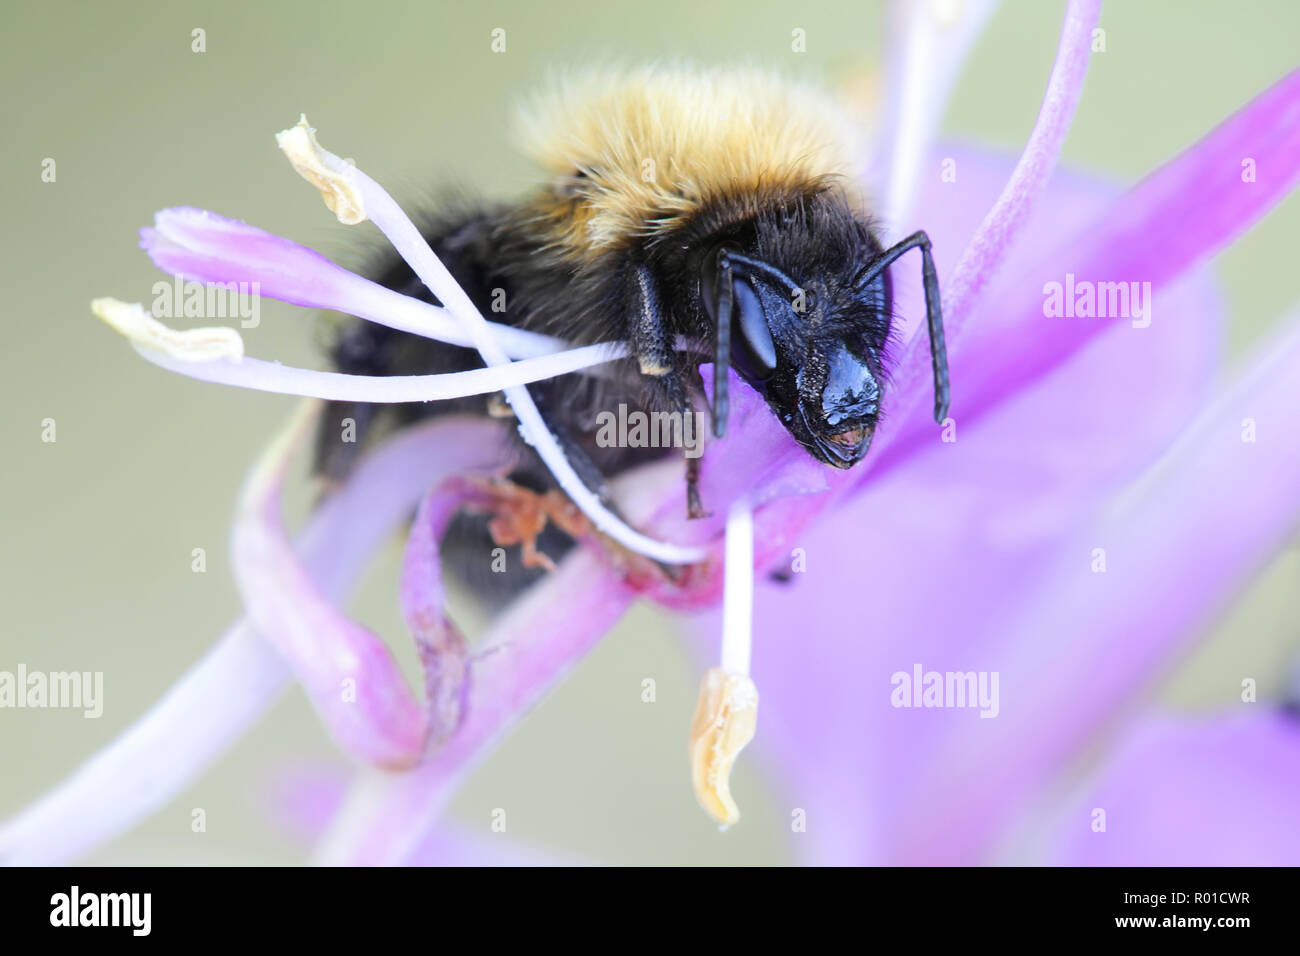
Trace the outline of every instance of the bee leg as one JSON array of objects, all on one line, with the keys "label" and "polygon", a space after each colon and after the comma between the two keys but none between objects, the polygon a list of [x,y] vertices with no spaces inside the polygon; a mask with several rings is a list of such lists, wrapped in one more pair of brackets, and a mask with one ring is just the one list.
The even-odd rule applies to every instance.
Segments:
[{"label": "bee leg", "polygon": [[[476,483],[484,493],[484,500],[471,510],[490,517],[487,529],[494,543],[502,547],[520,546],[523,564],[527,568],[556,569],[553,560],[538,548],[538,539],[549,523],[576,541],[593,530],[587,518],[560,489],[553,487],[534,490],[512,477],[481,479]],[[607,479],[566,428],[558,423],[548,411],[545,401],[538,395],[537,406],[544,422],[582,482],[608,508],[616,513]]]},{"label": "bee leg", "polygon": [[[635,317],[632,327],[631,346],[642,374],[656,380],[651,389],[651,405],[666,408],[685,417],[695,415],[694,406],[680,371],[671,332],[662,309],[654,277],[645,264],[639,264],[629,273],[629,313]],[[711,514],[703,505],[698,488],[699,456],[691,457],[686,457],[687,513],[690,519],[707,517]],[[725,407],[725,368],[723,402]]]},{"label": "bee leg", "polygon": [[691,457],[687,456],[686,461],[687,507],[688,519],[698,519],[710,517],[712,512],[706,509],[703,505],[698,486],[701,460],[699,456]]},{"label": "bee leg", "polygon": [[709,517],[713,513],[704,507],[699,490],[699,480],[704,438],[704,425],[697,420],[703,415],[697,411],[684,373],[673,372],[650,380],[645,403],[648,407],[658,410],[667,410],[681,417],[684,446],[687,517],[693,519]]},{"label": "bee leg", "polygon": [[470,480],[481,491],[481,499],[468,507],[468,511],[489,515],[488,530],[494,543],[501,547],[520,546],[524,568],[541,568],[553,572],[556,566],[550,557],[538,549],[537,541],[549,522],[575,539],[588,533],[591,527],[583,513],[556,488],[539,493],[505,478],[479,478]]},{"label": "bee leg", "polygon": [[697,411],[684,376],[677,372],[655,380],[649,404],[656,409],[666,409],[681,416],[684,447],[687,518],[692,519],[707,518],[713,513],[703,505],[699,489],[700,468],[702,460],[705,426],[700,420],[704,415]]},{"label": "bee leg", "polygon": [[628,314],[632,316],[630,343],[642,374],[649,376],[665,376],[677,366],[673,339],[667,316],[663,309],[654,276],[643,262],[632,269],[627,280]]}]

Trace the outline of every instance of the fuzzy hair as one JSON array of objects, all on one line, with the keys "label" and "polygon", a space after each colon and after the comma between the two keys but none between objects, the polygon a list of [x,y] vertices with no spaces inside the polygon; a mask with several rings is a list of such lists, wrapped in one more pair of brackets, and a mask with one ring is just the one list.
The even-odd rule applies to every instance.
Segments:
[{"label": "fuzzy hair", "polygon": [[850,190],[854,165],[847,123],[841,111],[817,90],[756,68],[711,69],[647,67],[629,71],[597,72],[560,82],[525,106],[518,118],[522,147],[541,165],[550,182],[529,206],[535,225],[551,237],[554,252],[576,265],[676,229],[705,206],[745,198],[758,213],[764,196],[821,191],[831,179]]}]

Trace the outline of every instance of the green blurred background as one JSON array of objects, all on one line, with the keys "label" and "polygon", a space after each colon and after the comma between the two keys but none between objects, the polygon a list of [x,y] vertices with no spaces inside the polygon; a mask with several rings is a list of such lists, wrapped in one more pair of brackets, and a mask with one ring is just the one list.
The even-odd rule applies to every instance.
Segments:
[{"label": "green blurred background", "polygon": [[[878,59],[880,5],[866,2],[431,3],[359,3],[63,3],[6,5],[0,39],[4,226],[0,259],[8,305],[1,424],[4,547],[0,562],[0,669],[104,670],[107,704],[97,722],[71,712],[0,710],[0,819],[42,793],[130,723],[188,667],[239,611],[226,562],[228,519],[245,468],[293,400],[195,383],[148,366],[87,311],[97,295],[145,301],[158,274],[136,247],[136,230],[164,205],[200,205],[337,255],[351,240],[278,155],[271,135],[305,111],[328,144],[408,200],[447,183],[506,197],[527,183],[528,166],[510,150],[506,127],[512,103],[554,68],[682,56],[708,63],[747,60],[822,82]],[[785,862],[788,817],[764,796],[755,758],[743,761],[735,782],[747,824],[721,835],[695,806],[686,773],[685,736],[699,678],[667,616],[643,608],[632,614],[478,771],[455,801],[453,816],[485,833],[492,807],[509,807],[511,836],[611,863]],[[1289,0],[1119,0],[1103,11],[1108,51],[1095,57],[1064,161],[1128,181],[1176,152],[1298,62],[1300,7]],[[268,795],[286,768],[344,767],[297,690],[166,811],[93,856],[94,862],[293,863],[308,852],[267,814]],[[1013,150],[1029,132],[1055,48],[1064,3],[1012,0],[999,11],[960,82],[945,124],[946,133]],[[1300,551],[1285,552],[1158,692],[1177,707],[1202,707],[1225,674],[1258,674],[1264,695],[1277,695],[1295,645]],[[1231,308],[1230,351],[1239,356],[1297,297],[1295,255],[1300,206],[1295,195],[1218,260]],[[320,365],[313,325],[302,311],[266,300],[260,328],[244,332],[250,353],[301,365]],[[352,608],[381,634],[404,635],[395,597],[399,550],[394,541],[367,576]],[[507,28],[507,53],[489,52],[491,28]],[[640,703],[642,678],[657,679],[658,703]],[[192,548],[207,549],[208,573],[191,572]],[[807,30],[807,53],[790,52],[792,28]],[[207,833],[190,832],[193,807],[207,810]],[[58,442],[41,442],[41,421],[56,418]],[[191,30],[206,30],[207,53],[191,53]],[[57,182],[41,182],[43,158],[57,160]]]}]

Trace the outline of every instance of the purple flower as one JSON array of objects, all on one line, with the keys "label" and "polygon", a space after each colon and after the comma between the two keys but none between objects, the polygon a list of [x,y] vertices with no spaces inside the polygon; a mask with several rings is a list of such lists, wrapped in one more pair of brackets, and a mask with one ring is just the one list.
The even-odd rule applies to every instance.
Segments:
[{"label": "purple flower", "polygon": [[[733,375],[730,432],[705,457],[700,486],[717,517],[684,521],[677,469],[649,468],[620,480],[621,520],[587,492],[538,418],[525,384],[623,356],[617,343],[582,348],[486,322],[378,184],[317,147],[305,123],[281,135],[281,146],[344,222],[374,221],[447,308],[439,309],[382,288],[289,241],[197,209],[163,210],[141,244],[160,268],[199,283],[257,282],[263,295],[343,312],[481,351],[486,368],[452,375],[376,379],[293,369],[247,357],[234,330],[168,331],[138,307],[97,299],[97,311],[152,362],[199,379],[318,398],[401,402],[504,391],[530,440],[577,508],[549,513],[586,541],[549,578],[506,609],[472,648],[443,612],[436,541],[461,506],[502,507],[490,479],[510,465],[497,425],[448,418],[407,430],[373,452],[293,542],[279,519],[279,485],[313,411],[305,404],[247,480],[233,534],[235,571],[248,615],[150,713],[61,787],[0,829],[0,858],[17,862],[66,859],[121,831],[177,791],[268,706],[292,674],[305,688],[328,732],[367,769],[332,815],[317,855],[324,862],[456,861],[456,839],[433,826],[464,773],[641,597],[695,612],[706,634],[722,634],[721,666],[707,675],[692,751],[698,795],[719,820],[735,819],[726,773],[754,728],[754,687],[762,696],[756,743],[773,758],[806,862],[1295,862],[1300,853],[1282,810],[1300,796],[1300,731],[1273,712],[1181,723],[1141,707],[1143,689],[1277,547],[1300,511],[1300,315],[1223,392],[1209,394],[1218,348],[1219,300],[1201,266],[1300,181],[1300,70],[1286,77],[1127,192],[1052,172],[1082,88],[1099,3],[1073,0],[1037,124],[1015,168],[977,151],[957,151],[961,189],[918,192],[914,170],[928,158],[947,89],[992,4],[970,3],[956,22],[937,24],[917,5],[899,5],[896,77],[905,81],[886,124],[889,153],[872,173],[892,222],[926,224],[943,278],[955,413],[938,434],[921,413],[931,374],[915,330],[923,309],[902,283],[897,309],[907,321],[888,411],[866,462],[848,472],[823,468],[801,451],[760,400]],[[334,604],[385,532],[419,505],[404,561],[401,601],[424,668],[423,701],[410,694],[384,643]],[[1054,316],[1043,301],[1089,295],[1128,293],[1125,320]],[[1131,719],[1139,728],[1060,798],[1069,770],[1106,732]],[[640,569],[638,554],[687,568],[674,583]],[[1141,794],[1165,794],[1174,771],[1198,786],[1161,796],[1161,814]],[[767,580],[796,558],[790,585]],[[1253,158],[1258,177],[1243,182],[1241,159]]]}]

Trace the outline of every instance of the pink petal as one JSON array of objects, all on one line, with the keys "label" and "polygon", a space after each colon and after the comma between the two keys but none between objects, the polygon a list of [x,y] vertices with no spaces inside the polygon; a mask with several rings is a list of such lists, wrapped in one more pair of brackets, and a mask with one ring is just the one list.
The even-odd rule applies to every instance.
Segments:
[{"label": "pink petal", "polygon": [[[1300,73],[1298,69],[1265,91],[1195,145],[1147,177],[1105,209],[1089,225],[1046,247],[1048,253],[1010,271],[982,297],[969,341],[952,353],[954,418],[968,420],[1046,374],[1104,330],[1116,326],[1134,341],[1152,328],[1134,328],[1125,320],[1046,318],[1042,291],[1047,282],[1063,283],[1068,272],[1088,281],[1148,281],[1156,292],[1222,248],[1276,204],[1300,181]],[[932,437],[915,415],[901,421],[899,432],[880,436],[888,447],[873,466],[880,469]],[[1257,180],[1244,183],[1242,163],[1246,157],[1256,161]],[[1152,324],[1181,322],[1178,313],[1161,308]]]},{"label": "pink petal", "polygon": [[[1300,863],[1300,829],[1295,824],[1296,807],[1300,805],[1300,726],[1294,715],[1263,709],[1264,704],[1241,705],[1248,712],[1210,717],[1149,716],[1133,729],[1090,781],[1086,793],[1053,820],[1057,830],[1046,852],[1047,863],[1080,866],[1295,866]],[[1105,831],[1093,830],[1096,809],[1105,811]]]},{"label": "pink petal", "polygon": [[266,822],[274,831],[306,844],[315,840],[341,806],[350,774],[342,767],[319,763],[298,762],[276,768],[268,784],[263,803],[259,801],[266,814]]},{"label": "pink petal", "polygon": [[[279,494],[293,445],[282,438],[274,455],[250,475],[232,535],[232,565],[248,612],[259,632],[279,649],[302,684],[319,716],[343,749],[359,759],[381,766],[408,766],[418,758],[425,742],[426,720],[422,708],[415,702],[387,646],[372,632],[347,618],[335,607],[292,549],[279,513]],[[497,423],[449,420],[442,432],[448,448],[436,469],[424,475],[429,482],[447,475],[495,471],[503,460]]]},{"label": "pink petal", "polygon": [[[945,298],[945,321],[959,332],[976,294],[1007,254],[1013,240],[1020,234],[1052,171],[1079,97],[1090,54],[1091,32],[1099,14],[1100,0],[1073,0],[1067,10],[1056,61],[1034,131],[1015,170],[970,243]],[[756,559],[765,568],[786,545],[789,533],[803,527],[828,505],[833,495],[814,499],[777,500],[754,515],[760,544]],[[906,434],[921,435],[924,424],[916,413],[916,402],[930,387],[929,359],[914,334],[892,377],[892,395],[887,411],[907,417]],[[733,435],[721,448],[711,448],[704,466],[703,486],[712,482],[714,475],[753,471],[731,460],[741,447],[749,450],[749,462],[759,461],[770,474],[791,460],[789,438],[771,431],[752,444]],[[733,500],[725,493],[705,499],[715,514],[711,524],[692,522],[692,528],[669,530],[676,524],[667,508],[660,511],[655,527],[662,536],[688,534],[700,541],[706,530],[716,536],[720,516]],[[657,596],[669,604],[701,604],[716,599],[721,585],[715,575],[687,593],[665,591]],[[942,210],[931,220],[921,220],[936,248],[936,265],[944,263],[944,247],[954,234]],[[905,341],[923,313],[914,297],[899,296],[900,335]],[[827,487],[843,492],[870,471],[866,467],[826,478]],[[895,287],[908,288],[908,283],[895,282]],[[888,444],[888,432],[878,442]],[[749,390],[743,400],[754,399]]]},{"label": "pink petal", "polygon": [[[953,445],[934,438],[901,467],[877,476],[840,510],[787,543],[783,564],[788,570],[792,548],[802,548],[808,569],[788,586],[759,586],[753,663],[765,710],[758,741],[778,750],[790,806],[807,810],[810,828],[795,841],[806,859],[822,862],[920,862],[902,831],[912,825],[916,777],[948,724],[982,732],[1003,720],[982,720],[971,712],[895,710],[889,700],[891,674],[917,663],[936,670],[993,669],[988,648],[972,642],[973,628],[1019,602],[1040,583],[1045,555],[1119,484],[1144,468],[1177,433],[1204,397],[1218,355],[1218,296],[1211,284],[1198,277],[1168,289],[1163,308],[1185,316],[1183,329],[1151,327],[1148,337],[1131,341],[1117,329],[1028,390],[969,425],[960,423]],[[1026,227],[1024,244],[1032,248],[1060,227],[1091,220],[1091,212],[1108,201],[1109,189],[1066,175],[1057,175],[1041,208]],[[994,195],[1006,177],[1006,166],[969,150],[957,153],[962,190],[946,202],[955,228],[976,223],[984,195]],[[716,634],[716,614],[701,623],[705,633]],[[1142,416],[1132,413],[1136,396],[1144,402]],[[1095,396],[1084,407],[1077,396]]]},{"label": "pink petal", "polygon": [[592,861],[564,851],[527,842],[513,836],[471,829],[463,824],[449,821],[441,825],[416,847],[404,862],[412,866],[465,867],[587,867],[593,865]]},{"label": "pink petal", "polygon": [[572,554],[550,578],[530,589],[495,622],[481,650],[473,657],[469,680],[469,695],[461,726],[428,761],[402,774],[375,774],[355,788],[319,850],[319,861],[328,864],[380,865],[407,862],[432,828],[461,779],[514,724],[532,706],[591,649],[633,601],[637,592],[610,573],[599,556],[586,548]]},{"label": "pink petal", "polygon": [[[157,267],[184,280],[205,283],[254,283],[254,293],[305,307],[327,309],[361,317],[403,331],[461,345],[470,345],[470,338],[441,308],[386,288],[341,267],[315,251],[251,225],[194,207],[175,207],[157,212],[154,226],[140,229],[141,245]],[[493,333],[512,356],[519,358],[535,357],[560,350],[564,344],[550,337],[493,323]]]},{"label": "pink petal", "polygon": [[[1300,405],[1300,313],[1289,320],[1245,376],[1187,429],[1176,446],[1121,504],[1063,538],[1057,556],[1045,563],[1027,601],[996,616],[983,615],[966,640],[996,648],[1004,704],[997,729],[977,736],[949,734],[930,759],[917,808],[923,816],[942,804],[943,821],[909,834],[926,853],[946,858],[970,852],[984,840],[971,826],[995,827],[1017,811],[999,780],[1043,781],[1073,755],[1117,708],[1133,698],[1248,581],[1257,568],[1285,544],[1300,513],[1300,429],[1293,410]],[[1095,548],[1105,549],[1107,573],[1091,572]],[[1242,440],[1248,419],[1257,431],[1257,441]]]},{"label": "pink petal", "polygon": [[[766,570],[777,564],[788,566],[791,550],[807,537],[809,526],[867,474],[883,474],[905,457],[889,448],[889,439],[912,428],[926,440],[906,447],[909,456],[931,447],[950,448],[942,443],[942,430],[914,404],[908,422],[899,422],[897,410],[888,406],[876,442],[863,465],[843,473],[818,464],[796,444],[758,395],[732,375],[733,419],[726,438],[709,446],[703,458],[701,485],[703,501],[715,516],[703,521],[686,521],[679,476],[671,473],[657,492],[665,496],[655,512],[655,531],[674,540],[717,540],[727,505],[740,493],[750,494],[761,505],[755,515],[758,568]],[[948,272],[1010,175],[1011,163],[1001,156],[948,144],[942,148],[943,155],[954,158],[960,173],[952,188],[923,194],[918,212],[934,243],[935,262],[941,272]],[[1046,201],[1026,223],[1022,252],[1012,256],[1011,267],[1023,260],[1023,250],[1039,248],[1061,233],[1087,225],[1115,194],[1114,188],[1060,172],[1055,176]],[[1139,350],[1143,360],[1172,358],[1196,365],[1195,381],[1201,382],[1218,341],[1207,322],[1198,324],[1198,334],[1175,340],[1169,334]],[[705,571],[686,588],[667,588],[650,593],[658,601],[676,607],[705,607],[720,598],[721,579]],[[922,303],[903,289],[900,308],[920,314]],[[1058,425],[1040,430],[1043,440],[1072,433]],[[1132,447],[1121,440],[1106,445],[1119,457]],[[1171,395],[1172,416],[1184,415],[1187,406]],[[1212,315],[1193,298],[1194,314],[1209,321]],[[1086,467],[1076,473],[1083,480],[1096,473]],[[965,413],[956,411],[964,430]],[[1141,452],[1149,458],[1148,445]]]},{"label": "pink petal", "polygon": [[428,719],[430,747],[439,745],[460,725],[467,688],[469,647],[462,633],[445,613],[445,593],[442,586],[439,543],[449,523],[463,505],[482,497],[460,477],[452,477],[438,484],[423,500],[412,526],[405,551],[401,583],[401,601],[405,620],[415,640],[424,674],[424,688]]},{"label": "pink petal", "polygon": [[124,833],[175,798],[265,714],[290,682],[290,675],[276,654],[245,620],[231,626],[152,708],[50,791],[0,825],[0,866],[50,866],[77,860]]},{"label": "pink petal", "polygon": [[[525,842],[512,835],[476,830],[452,820],[442,822],[419,843],[404,862],[411,866],[501,867],[584,866],[591,862],[558,850]],[[301,766],[278,775],[271,789],[271,821],[277,831],[286,832],[307,844],[317,839],[345,799],[349,775],[339,768],[330,766]]]},{"label": "pink petal", "polygon": [[161,270],[195,281],[210,283],[259,282],[262,294],[305,307],[334,309],[346,293],[352,275],[319,253],[248,224],[193,207],[175,207],[157,212],[154,226],[140,229],[141,247]]},{"label": "pink petal", "polygon": [[[945,322],[959,332],[976,293],[1006,255],[1046,185],[1079,98],[1090,52],[1091,31],[1099,14],[1100,0],[1072,0],[1066,14],[1057,59],[1036,125],[1022,157],[992,209],[987,214],[955,273],[957,299],[950,288],[945,297]],[[916,402],[930,387],[929,359],[913,331],[923,312],[914,297],[899,296],[900,337],[909,342],[893,375],[892,396],[887,411],[908,417],[907,435],[920,435],[925,424],[916,413]],[[777,501],[754,515],[760,544],[756,557],[759,568],[766,567],[787,544],[789,533],[803,527],[829,504],[831,496],[811,500]],[[760,461],[771,474],[792,460],[790,438],[771,431],[752,444],[733,435],[724,448],[749,450],[749,462]],[[661,510],[655,527],[660,535],[679,541],[684,533],[699,541],[706,530],[716,536],[720,519],[733,499],[725,493],[706,498],[706,506],[714,510],[713,523],[693,522],[690,529],[679,528],[667,509]],[[665,590],[657,596],[666,603],[681,605],[703,604],[718,598],[720,583],[715,576],[688,592]],[[712,448],[703,468],[702,490],[719,474],[749,473],[753,469],[729,460],[733,452]],[[942,211],[930,221],[921,220],[936,248],[936,264],[942,268],[945,238],[955,235]],[[846,490],[869,471],[866,467],[826,478],[827,487]],[[883,446],[890,440],[887,432],[879,442]],[[895,287],[908,288],[909,284],[895,281]],[[747,400],[753,400],[753,393],[745,390]],[[808,483],[795,480],[801,488]]]},{"label": "pink petal", "polygon": [[[127,830],[182,792],[271,706],[291,678],[281,656],[243,620],[227,631],[210,651],[184,675],[162,700],[61,784],[0,827],[0,863],[48,865],[81,857]],[[338,597],[351,585],[375,549],[416,502],[427,486],[426,476],[445,453],[441,423],[412,427],[393,437],[362,460],[351,479],[323,503],[297,541],[304,562],[326,595]]]}]

